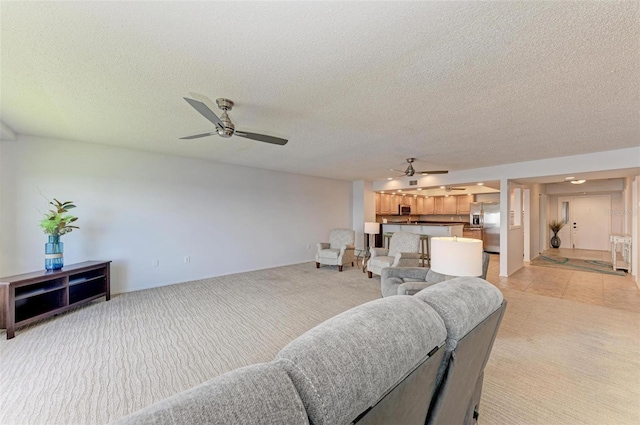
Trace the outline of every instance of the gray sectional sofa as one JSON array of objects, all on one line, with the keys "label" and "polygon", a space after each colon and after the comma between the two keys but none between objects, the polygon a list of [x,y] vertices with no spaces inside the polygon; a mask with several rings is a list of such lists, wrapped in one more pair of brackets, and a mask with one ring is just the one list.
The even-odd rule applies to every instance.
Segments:
[{"label": "gray sectional sofa", "polygon": [[325,425],[358,423],[363,424],[468,424],[475,423],[478,416],[483,374],[506,304],[499,290],[483,279],[463,276],[427,288],[413,296],[394,296],[372,301],[349,310],[318,325],[284,347],[272,362],[244,367],[219,376],[203,384],[117,420],[115,424],[302,424]]}]

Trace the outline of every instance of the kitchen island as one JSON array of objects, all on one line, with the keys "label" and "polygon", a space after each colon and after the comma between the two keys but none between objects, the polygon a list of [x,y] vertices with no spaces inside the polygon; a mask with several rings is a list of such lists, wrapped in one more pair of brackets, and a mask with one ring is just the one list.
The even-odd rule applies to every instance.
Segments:
[{"label": "kitchen island", "polygon": [[388,241],[386,244],[384,234],[399,232],[408,232],[428,236],[426,243],[426,248],[421,242],[421,247],[422,267],[425,263],[430,264],[431,241],[431,237],[463,237],[463,231],[464,223],[430,222],[402,223],[381,223],[381,232],[383,236],[382,245],[388,248]]},{"label": "kitchen island", "polygon": [[401,231],[436,237],[444,236],[453,237],[451,236],[463,237],[463,230],[464,224],[457,222],[453,223],[441,222],[426,222],[405,223],[397,222],[395,223],[382,223],[381,231],[383,234],[389,232],[391,233]]}]

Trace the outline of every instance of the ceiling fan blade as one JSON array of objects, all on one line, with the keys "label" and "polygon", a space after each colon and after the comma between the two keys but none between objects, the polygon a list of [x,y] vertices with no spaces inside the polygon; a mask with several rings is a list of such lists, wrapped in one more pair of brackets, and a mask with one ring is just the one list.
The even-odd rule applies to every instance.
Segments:
[{"label": "ceiling fan blade", "polygon": [[182,139],[186,139],[184,140],[195,139],[205,137],[213,135],[217,135],[217,132],[210,132],[208,133],[207,133],[195,135],[184,137],[179,138]]},{"label": "ceiling fan blade", "polygon": [[207,106],[202,102],[192,99],[184,97],[184,99],[195,109],[202,115],[211,122],[218,128],[222,129],[223,125],[221,121],[215,113]]},{"label": "ceiling fan blade", "polygon": [[260,134],[241,131],[236,130],[234,134],[238,136],[258,141],[279,145],[285,145],[288,141],[288,140],[271,136]]},{"label": "ceiling fan blade", "polygon": [[389,171],[392,171],[404,174],[407,172],[405,170],[389,169]]},{"label": "ceiling fan blade", "polygon": [[424,171],[416,172],[416,173],[425,175],[430,174],[428,175],[435,174],[447,174],[448,172],[448,170],[438,170],[436,171]]}]

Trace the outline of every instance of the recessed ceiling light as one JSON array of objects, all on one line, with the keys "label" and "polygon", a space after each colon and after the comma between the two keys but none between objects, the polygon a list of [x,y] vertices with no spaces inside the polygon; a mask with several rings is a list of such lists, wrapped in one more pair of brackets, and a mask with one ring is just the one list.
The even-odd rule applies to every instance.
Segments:
[{"label": "recessed ceiling light", "polygon": [[440,186],[440,189],[445,189],[445,186]]},{"label": "recessed ceiling light", "polygon": [[402,190],[397,190],[398,192],[402,192]]},{"label": "recessed ceiling light", "polygon": [[386,192],[384,191],[379,192],[382,194]]},{"label": "recessed ceiling light", "polygon": [[389,177],[389,178],[386,179],[388,180],[393,180],[393,177]]},{"label": "recessed ceiling light", "polygon": [[420,191],[423,189],[421,188],[416,189],[419,191]]},{"label": "recessed ceiling light", "polygon": [[586,180],[582,179],[580,180],[572,180],[571,183],[574,184],[582,184],[586,182]]},{"label": "recessed ceiling light", "polygon": [[569,177],[565,177],[565,180],[572,180],[576,178],[573,176]]},{"label": "recessed ceiling light", "polygon": [[485,184],[482,182],[478,182],[477,184],[478,186],[482,186]]}]

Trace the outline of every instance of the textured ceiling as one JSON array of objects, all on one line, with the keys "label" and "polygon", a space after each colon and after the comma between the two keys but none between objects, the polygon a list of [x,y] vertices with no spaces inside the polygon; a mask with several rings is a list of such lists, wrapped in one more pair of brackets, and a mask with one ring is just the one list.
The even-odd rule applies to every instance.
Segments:
[{"label": "textured ceiling", "polygon": [[[407,157],[417,157],[416,169],[463,169],[640,146],[639,97],[639,2],[120,2],[0,2],[1,46],[0,60],[1,120],[17,133],[119,146],[275,170],[349,180],[379,180],[396,174],[388,168],[405,169]],[[230,115],[238,129],[286,138],[290,141],[284,148],[236,137],[227,140],[216,136],[184,142],[179,137],[211,131],[213,127],[181,98],[185,96],[204,100],[216,113],[215,97],[227,97],[237,103]]]}]

